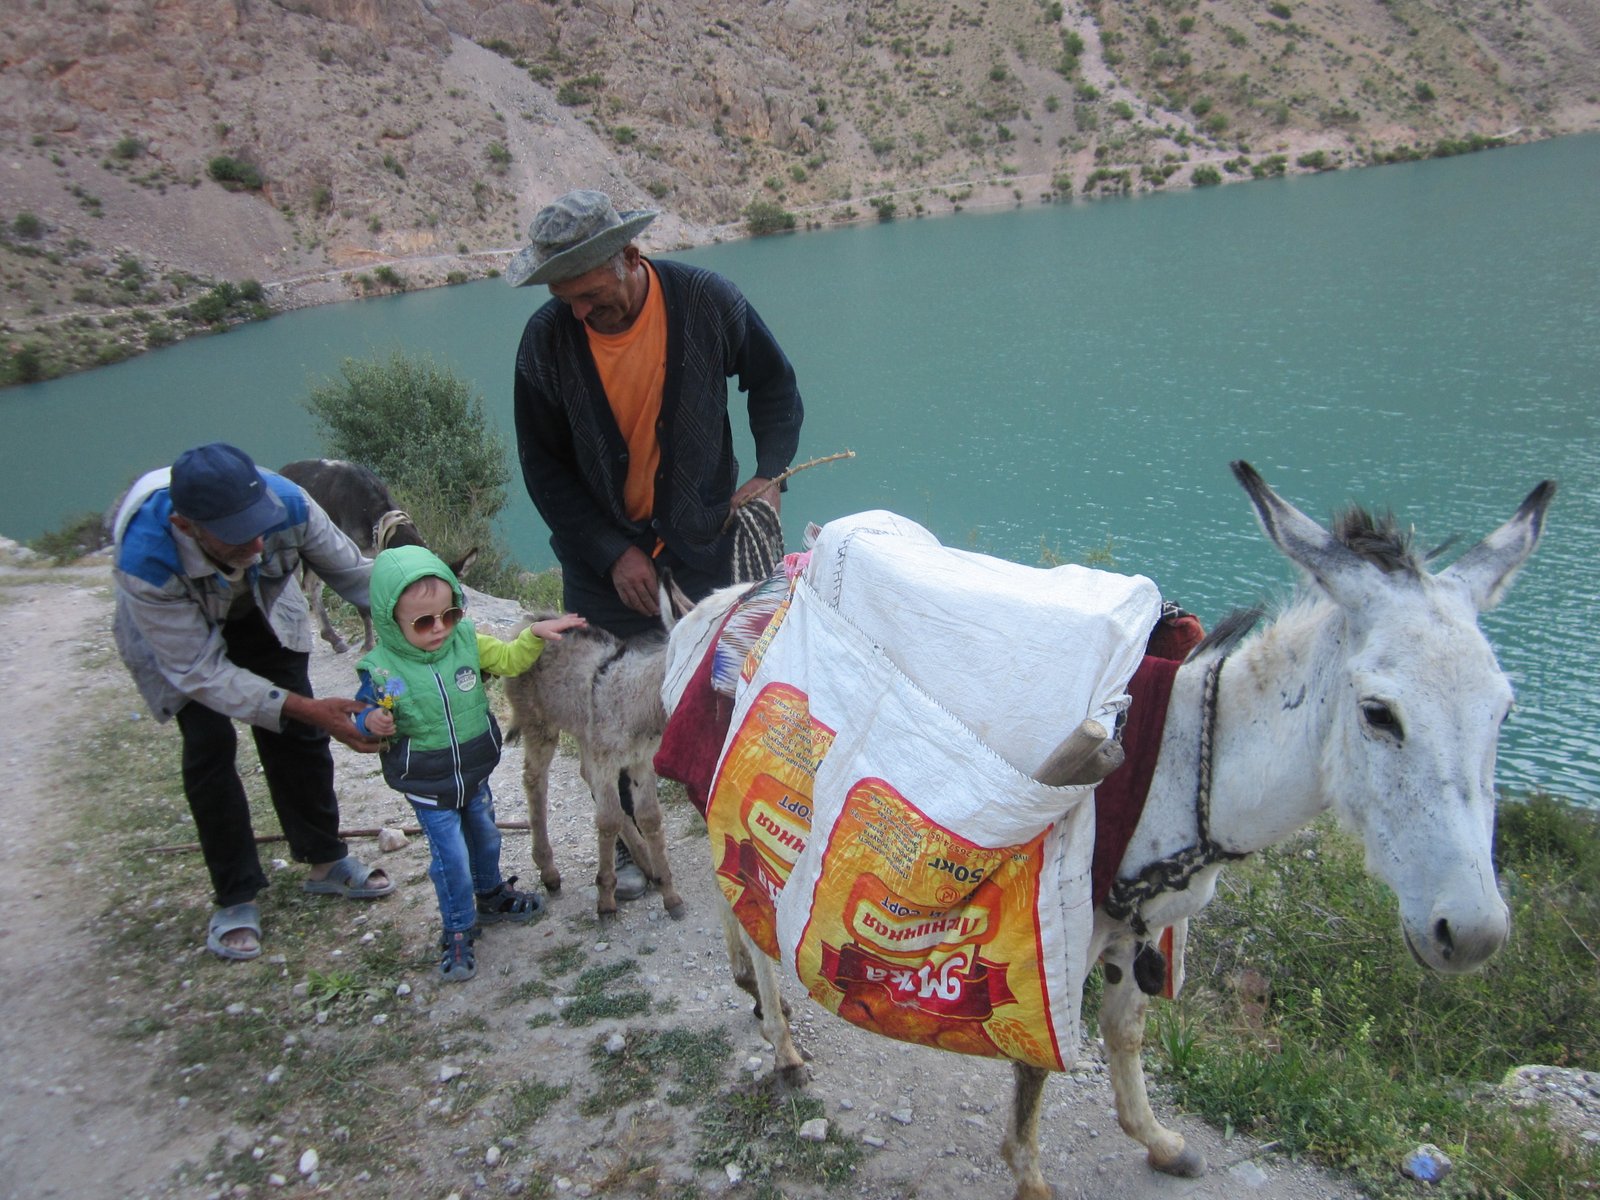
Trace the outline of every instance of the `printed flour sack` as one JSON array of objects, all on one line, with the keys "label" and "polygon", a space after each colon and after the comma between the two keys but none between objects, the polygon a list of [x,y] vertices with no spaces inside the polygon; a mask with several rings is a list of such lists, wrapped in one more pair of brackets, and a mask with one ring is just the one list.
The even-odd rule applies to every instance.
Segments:
[{"label": "printed flour sack", "polygon": [[1072,566],[1043,570],[943,547],[924,529],[891,513],[871,512],[836,521],[821,530],[806,571],[748,658],[706,814],[720,886],[753,940],[794,971],[815,999],[847,1020],[892,1037],[965,1053],[1009,1057],[1059,1071],[1074,1057],[1091,925],[1092,787],[1051,789],[1030,775],[1086,716],[1112,727],[1161,602],[1151,581]]}]

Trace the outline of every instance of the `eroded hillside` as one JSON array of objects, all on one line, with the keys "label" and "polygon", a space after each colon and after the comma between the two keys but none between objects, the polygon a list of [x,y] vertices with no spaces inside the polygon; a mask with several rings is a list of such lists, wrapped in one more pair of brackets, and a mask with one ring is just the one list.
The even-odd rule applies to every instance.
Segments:
[{"label": "eroded hillside", "polygon": [[616,0],[28,0],[0,17],[0,148],[5,156],[0,263],[5,379],[41,377],[280,307],[481,276],[501,263],[534,209],[570,186],[603,186],[624,203],[663,207],[651,243],[664,248],[760,229],[886,217],[1356,165],[1590,128],[1600,116],[1600,0],[1266,0],[1127,0],[1086,4],[1012,0],[657,2]]}]

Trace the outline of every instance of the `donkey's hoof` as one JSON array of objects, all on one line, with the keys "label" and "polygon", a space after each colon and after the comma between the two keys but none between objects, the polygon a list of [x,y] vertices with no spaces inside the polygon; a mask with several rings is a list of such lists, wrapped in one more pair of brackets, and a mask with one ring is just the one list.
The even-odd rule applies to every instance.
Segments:
[{"label": "donkey's hoof", "polygon": [[686,906],[681,897],[674,897],[673,903],[664,901],[664,908],[670,918],[676,921],[681,920],[686,916]]},{"label": "donkey's hoof", "polygon": [[554,894],[559,892],[561,888],[561,879],[560,875],[553,872],[550,876],[541,875],[541,882],[547,892]]},{"label": "donkey's hoof", "polygon": [[1207,1164],[1203,1154],[1191,1146],[1186,1145],[1177,1155],[1165,1162],[1157,1161],[1153,1154],[1147,1157],[1151,1166],[1162,1173],[1184,1178],[1197,1178],[1206,1174]]},{"label": "donkey's hoof", "polygon": [[809,1082],[811,1077],[810,1069],[802,1062],[779,1069],[776,1073],[776,1077],[781,1087],[786,1090],[795,1091],[803,1090]]}]

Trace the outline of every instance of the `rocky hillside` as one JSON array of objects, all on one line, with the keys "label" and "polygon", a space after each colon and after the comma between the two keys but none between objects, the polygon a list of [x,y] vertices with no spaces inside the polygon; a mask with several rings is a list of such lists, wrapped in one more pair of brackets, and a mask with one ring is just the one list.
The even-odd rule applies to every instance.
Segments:
[{"label": "rocky hillside", "polygon": [[281,307],[482,276],[502,263],[537,207],[571,186],[602,186],[625,204],[663,208],[649,243],[660,250],[768,228],[948,212],[963,205],[1012,204],[1373,163],[1593,128],[1600,120],[1600,0],[781,0],[752,4],[655,0],[18,0],[0,13],[0,336],[0,380],[39,378]]}]

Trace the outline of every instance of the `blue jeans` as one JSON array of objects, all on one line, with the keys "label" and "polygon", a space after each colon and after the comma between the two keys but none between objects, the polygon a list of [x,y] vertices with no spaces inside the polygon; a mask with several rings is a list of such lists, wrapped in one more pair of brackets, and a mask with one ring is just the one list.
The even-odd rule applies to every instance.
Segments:
[{"label": "blue jeans", "polygon": [[446,933],[471,930],[477,925],[476,895],[494,892],[502,882],[499,862],[502,838],[497,827],[493,797],[487,780],[462,809],[447,809],[411,802],[432,853],[429,875],[434,885]]}]

